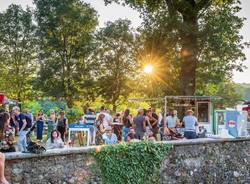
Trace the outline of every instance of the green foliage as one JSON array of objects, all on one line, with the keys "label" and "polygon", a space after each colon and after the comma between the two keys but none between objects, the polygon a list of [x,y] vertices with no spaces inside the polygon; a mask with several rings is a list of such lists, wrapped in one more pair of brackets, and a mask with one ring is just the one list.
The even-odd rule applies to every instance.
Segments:
[{"label": "green foliage", "polygon": [[164,143],[142,142],[133,142],[135,143],[124,144],[120,144],[102,147],[100,152],[95,152],[94,154],[97,159],[101,169],[102,179],[105,184],[134,184],[132,183],[141,184],[154,184],[159,183],[160,179],[159,169],[163,160],[172,147]]},{"label": "green foliage", "polygon": [[78,121],[80,117],[83,113],[83,112],[82,108],[76,107],[71,107],[73,108],[68,108],[66,109],[66,113],[68,120],[69,123],[74,123]]},{"label": "green foliage", "polygon": [[38,101],[41,106],[41,110],[48,115],[49,115],[51,110],[58,111],[61,109],[66,109],[67,106],[65,102],[60,101],[56,101],[48,100],[44,99],[46,100],[40,100]]},{"label": "green foliage", "polygon": [[241,95],[243,100],[250,101],[250,84],[236,84],[236,91]]},{"label": "green foliage", "polygon": [[35,35],[35,31],[36,27],[32,19],[32,13],[30,9],[23,10],[21,6],[11,4],[5,12],[0,13],[0,71],[0,91],[5,91],[8,97],[16,99],[21,100],[31,99],[35,97],[32,84],[32,79],[36,69],[37,64],[35,59],[37,54],[36,52],[37,44]]},{"label": "green foliage", "polygon": [[25,101],[22,105],[22,109],[29,109],[32,113],[36,114],[40,111],[41,111],[42,108],[40,103],[37,101]]},{"label": "green foliage", "polygon": [[130,84],[131,78],[136,68],[136,59],[134,49],[135,39],[130,27],[130,20],[122,20],[120,19],[114,22],[108,22],[106,27],[100,29],[96,35],[98,43],[98,48],[96,56],[96,64],[100,67],[98,67],[96,72],[98,77],[97,82],[97,90],[99,95],[104,98],[105,102],[112,105],[114,112],[119,103],[119,99],[121,99],[121,96],[125,98],[128,96],[132,89]]},{"label": "green foliage", "polygon": [[108,4],[114,2],[133,7],[139,11],[143,20],[143,25],[140,29],[140,40],[143,46],[141,55],[152,55],[160,59],[157,65],[166,70],[156,71],[161,74],[156,78],[162,83],[156,85],[161,87],[158,94],[162,92],[166,94],[194,95],[196,91],[203,90],[208,83],[217,85],[226,79],[231,78],[233,69],[241,71],[243,67],[242,61],[246,59],[242,49],[249,44],[242,42],[242,37],[239,32],[243,25],[244,19],[237,16],[240,9],[238,0],[200,0],[194,1],[180,0],[176,1],[166,0],[104,0]]},{"label": "green foliage", "polygon": [[222,99],[215,102],[215,107],[222,108],[229,107],[233,107],[239,103],[242,99],[242,94],[237,91],[237,85],[234,83],[230,81],[223,81],[218,84],[214,84],[208,83],[205,87],[204,85],[204,89],[197,91],[198,95],[213,96],[217,96],[222,98]]},{"label": "green foliage", "polygon": [[31,110],[31,112],[35,114],[35,115],[40,111],[42,110],[48,117],[49,115],[51,110],[58,112],[61,110],[59,109],[64,109],[66,113],[69,123],[73,123],[77,121],[79,117],[83,114],[83,111],[81,107],[75,106],[71,108],[68,107],[66,103],[61,101],[56,101],[48,100],[44,99],[46,100],[32,101],[26,101],[22,104],[22,108],[25,109],[25,108]]},{"label": "green foliage", "polygon": [[[4,91],[9,98],[14,98],[21,101],[32,100],[38,97],[47,97],[60,101],[65,100],[69,109],[77,102],[84,103],[69,111],[73,119],[73,113],[78,116],[82,105],[91,106],[98,108],[105,103],[110,109],[122,111],[127,107],[135,108],[150,105],[146,103],[142,104],[130,103],[127,99],[132,96],[139,97],[157,97],[167,95],[215,95],[224,97],[225,106],[233,106],[239,99],[238,91],[245,99],[250,99],[248,92],[242,89],[235,91],[235,87],[230,81],[233,69],[240,71],[244,68],[242,62],[245,58],[243,50],[247,43],[242,43],[243,39],[239,32],[243,25],[245,19],[238,17],[240,6],[238,0],[198,0],[194,1],[178,0],[103,0],[108,4],[114,2],[129,6],[139,11],[143,21],[142,25],[136,33],[131,29],[130,20],[119,20],[107,23],[106,27],[96,30],[98,22],[97,13],[90,5],[80,0],[34,0],[35,9],[33,13],[29,8],[25,10],[17,5],[12,5],[5,11],[0,13],[0,91]],[[23,105],[37,112],[41,107],[47,114],[50,109],[57,109],[61,105],[43,101],[38,103]],[[153,74],[147,76],[142,74],[142,66],[148,63],[155,65]]]},{"label": "green foliage", "polygon": [[79,0],[35,0],[34,3],[36,6],[35,15],[38,26],[38,31],[37,33],[40,40],[39,46],[41,50],[39,54],[41,62],[40,63],[40,69],[38,72],[38,80],[36,80],[36,86],[47,95],[58,98],[62,98],[66,101],[68,106],[72,106],[75,99],[80,98],[81,94],[84,94],[84,89],[91,84],[90,70],[92,66],[91,63],[90,56],[94,48],[93,39],[93,33],[97,25],[97,13],[90,5]]}]

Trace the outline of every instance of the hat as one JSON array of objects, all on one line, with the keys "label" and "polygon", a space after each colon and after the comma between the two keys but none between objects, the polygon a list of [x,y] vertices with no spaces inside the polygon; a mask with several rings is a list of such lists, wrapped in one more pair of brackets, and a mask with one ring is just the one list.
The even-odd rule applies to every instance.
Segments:
[{"label": "hat", "polygon": [[185,112],[188,113],[193,113],[195,112],[191,109],[189,109]]}]

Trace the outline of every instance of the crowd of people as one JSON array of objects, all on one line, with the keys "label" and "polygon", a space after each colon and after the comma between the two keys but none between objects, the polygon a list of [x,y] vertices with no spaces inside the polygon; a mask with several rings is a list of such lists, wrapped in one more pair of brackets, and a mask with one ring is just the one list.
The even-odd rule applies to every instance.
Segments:
[{"label": "crowd of people", "polygon": [[[165,113],[164,107],[157,115],[155,108],[143,109],[139,109],[134,117],[127,108],[123,113],[117,113],[112,117],[111,112],[102,105],[98,113],[89,108],[86,111],[78,120],[77,124],[87,125],[91,133],[90,141],[92,145],[113,144],[121,142],[129,142],[145,140],[148,141],[154,141],[175,140],[184,138],[189,139],[193,139],[197,138],[197,134],[200,130],[197,119],[191,109],[188,109],[183,119],[179,119],[176,110],[170,109]],[[5,158],[3,152],[13,152],[17,151],[16,148],[20,151],[25,152],[27,151],[27,140],[29,140],[32,133],[36,132],[36,138],[38,143],[45,144],[47,149],[63,148],[67,144],[65,137],[68,130],[68,120],[64,111],[62,108],[59,112],[51,111],[48,117],[45,116],[41,110],[35,118],[30,111],[26,110],[21,111],[19,107],[15,106],[10,112],[8,105],[5,105],[0,112],[0,183],[8,184],[4,176],[4,162]],[[44,130],[45,124],[47,127],[47,138],[43,138],[45,134]],[[248,122],[250,122],[250,111],[248,111]]]},{"label": "crowd of people", "polygon": [[131,114],[129,109],[127,109],[122,113],[117,113],[113,118],[109,111],[105,107],[101,107],[100,112],[96,114],[92,109],[88,109],[84,116],[80,118],[79,124],[85,124],[90,125],[91,133],[91,143],[96,145],[107,144],[114,144],[120,142],[127,142],[145,140],[155,141],[164,140],[174,140],[181,139],[184,137],[188,139],[193,139],[197,137],[198,125],[197,119],[194,115],[194,113],[191,109],[187,110],[186,115],[181,122],[177,116],[177,111],[173,109],[169,110],[167,114],[166,118],[164,118],[164,107],[158,115],[154,108],[144,109],[139,109],[137,114],[134,116]]},{"label": "crowd of people", "polygon": [[[115,144],[121,142],[127,142],[144,140],[155,141],[176,140],[184,138],[189,139],[194,139],[198,137],[200,132],[202,132],[201,127],[198,127],[198,121],[194,114],[193,110],[189,109],[186,111],[186,115],[181,119],[178,118],[178,114],[176,110],[170,109],[165,113],[164,107],[159,114],[154,108],[144,109],[139,109],[136,115],[134,117],[128,108],[123,113],[116,113],[113,117],[109,110],[102,106],[97,113],[89,107],[84,114],[78,119],[77,124],[83,125],[87,125],[90,130],[90,145]],[[0,152],[14,152],[16,151],[27,152],[27,139],[29,142],[31,135],[36,135],[36,142],[46,146],[48,149],[57,148],[61,148],[70,143],[65,140],[71,140],[71,138],[65,139],[68,129],[68,120],[64,110],[62,109],[57,112],[52,110],[48,116],[48,117],[41,111],[34,117],[32,113],[28,110],[21,111],[19,107],[15,106],[10,112],[8,105],[6,105],[1,109],[0,116]],[[250,111],[248,111],[248,122],[250,122]],[[79,140],[80,145],[83,145],[84,140]],[[82,138],[84,135],[79,133],[78,138]],[[34,141],[34,136],[31,137]]]},{"label": "crowd of people", "polygon": [[[90,141],[92,145],[111,144],[122,142],[127,142],[145,140],[155,141],[164,140],[174,140],[183,138],[192,139],[196,138],[196,134],[198,126],[197,118],[193,115],[193,111],[189,109],[182,121],[178,118],[176,110],[172,109],[168,111],[166,118],[164,116],[164,108],[157,114],[155,108],[143,109],[139,109],[137,114],[133,116],[128,108],[123,113],[116,113],[113,117],[109,110],[102,106],[97,114],[94,110],[88,108],[86,111],[79,119],[77,123],[79,124],[88,125],[91,133]],[[1,152],[12,152],[17,150],[23,152],[27,151],[27,139],[30,139],[30,135],[36,130],[36,139],[38,143],[45,144],[48,149],[55,148],[62,148],[64,144],[67,144],[65,137],[68,129],[68,120],[64,111],[62,108],[59,112],[51,111],[48,117],[41,111],[34,117],[32,113],[28,110],[21,111],[19,107],[16,106],[10,111],[7,105],[5,105],[0,114],[5,116],[5,121],[1,120],[0,130],[1,132]],[[44,138],[45,132],[45,125],[47,128],[47,138]],[[16,136],[16,147],[14,144]]]}]

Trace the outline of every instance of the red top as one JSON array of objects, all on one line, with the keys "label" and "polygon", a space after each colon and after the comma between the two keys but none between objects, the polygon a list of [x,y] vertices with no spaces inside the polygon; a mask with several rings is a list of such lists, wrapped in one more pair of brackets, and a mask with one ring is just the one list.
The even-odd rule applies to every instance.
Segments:
[{"label": "red top", "polygon": [[3,104],[4,103],[5,95],[2,93],[0,93],[0,104]]}]

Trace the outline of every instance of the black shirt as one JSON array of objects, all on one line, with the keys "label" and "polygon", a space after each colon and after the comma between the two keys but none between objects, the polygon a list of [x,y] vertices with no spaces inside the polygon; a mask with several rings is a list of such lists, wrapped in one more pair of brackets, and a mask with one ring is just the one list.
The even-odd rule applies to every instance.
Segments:
[{"label": "black shirt", "polygon": [[[27,121],[26,120],[26,118],[25,114],[21,113],[17,116],[16,117],[16,121],[18,122],[19,128],[20,130],[22,128],[23,124],[23,120]],[[25,130],[29,129],[25,127],[24,130]]]}]

